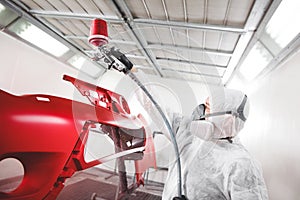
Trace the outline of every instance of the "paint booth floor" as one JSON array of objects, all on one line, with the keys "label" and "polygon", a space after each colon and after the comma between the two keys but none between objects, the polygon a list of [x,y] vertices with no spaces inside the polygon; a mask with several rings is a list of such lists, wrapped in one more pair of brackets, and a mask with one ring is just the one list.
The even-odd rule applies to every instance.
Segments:
[{"label": "paint booth floor", "polygon": [[[114,200],[116,195],[118,180],[118,176],[108,171],[106,171],[96,168],[92,168],[84,171],[78,172],[71,178],[67,180],[65,188],[61,192],[56,200],[91,200],[94,195],[97,194],[97,200]],[[145,186],[142,186],[134,191],[129,197],[128,200],[161,200],[161,196],[163,188],[163,184],[161,183],[146,181]],[[128,179],[129,183],[132,180]]]}]

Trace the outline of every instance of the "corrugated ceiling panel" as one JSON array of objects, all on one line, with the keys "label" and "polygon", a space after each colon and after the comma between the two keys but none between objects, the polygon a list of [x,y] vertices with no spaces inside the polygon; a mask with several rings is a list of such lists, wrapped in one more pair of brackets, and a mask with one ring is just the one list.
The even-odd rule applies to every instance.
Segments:
[{"label": "corrugated ceiling panel", "polygon": [[223,56],[218,56],[210,54],[203,52],[198,52],[192,51],[191,54],[191,61],[213,65],[225,65],[225,67],[228,61],[229,61],[229,57]]},{"label": "corrugated ceiling panel", "polygon": [[205,0],[192,1],[188,0],[187,1],[187,10],[188,20],[189,22],[198,23],[203,23],[204,21],[204,4]]},{"label": "corrugated ceiling panel", "polygon": [[164,9],[163,10],[163,5],[161,0],[145,0],[146,3],[149,10],[150,14],[153,20],[154,19],[166,20],[166,17]]},{"label": "corrugated ceiling panel", "polygon": [[220,50],[228,51],[233,52],[234,49],[237,43],[240,36],[239,34],[233,33],[223,33],[223,36],[220,48]]},{"label": "corrugated ceiling panel", "polygon": [[160,39],[157,32],[153,26],[146,26],[140,25],[138,26],[140,31],[141,32],[148,43],[160,43]]},{"label": "corrugated ceiling panel", "polygon": [[52,3],[47,2],[49,1],[43,0],[35,0],[35,1],[39,6],[45,10],[52,11],[56,11],[56,9],[50,4]]},{"label": "corrugated ceiling panel", "polygon": [[159,37],[161,40],[162,44],[174,44],[174,42],[169,28],[167,28],[159,27],[158,29],[157,27],[157,31],[159,35]]},{"label": "corrugated ceiling panel", "polygon": [[190,47],[204,48],[203,47],[203,31],[199,30],[191,29],[189,29],[189,41]]},{"label": "corrugated ceiling panel", "polygon": [[155,57],[166,57],[165,52],[163,49],[149,49],[154,53]]},{"label": "corrugated ceiling panel", "polygon": [[29,9],[36,10],[41,10],[42,9],[38,4],[33,1],[28,1],[30,0],[26,1],[21,1],[27,6],[28,6]]},{"label": "corrugated ceiling panel", "polygon": [[181,29],[175,29],[173,28],[172,30],[175,42],[175,45],[182,46],[188,46],[188,43],[187,30]]},{"label": "corrugated ceiling panel", "polygon": [[212,60],[214,64],[223,66],[227,66],[230,60],[230,57],[226,56],[225,56],[216,55],[212,57]]},{"label": "corrugated ceiling panel", "polygon": [[139,69],[137,70],[141,70],[145,73],[151,75],[156,75],[155,71],[151,69],[147,69],[143,68],[144,69]]},{"label": "corrugated ceiling panel", "polygon": [[73,24],[84,34],[82,35],[88,36],[89,34],[89,28],[85,22],[81,20],[72,20]]},{"label": "corrugated ceiling panel", "polygon": [[88,43],[82,40],[78,39],[69,39],[70,41],[83,50],[88,50],[92,48],[88,45]]},{"label": "corrugated ceiling panel", "polygon": [[184,9],[183,0],[163,0],[161,1],[165,1],[167,12],[169,19],[169,20],[178,21],[183,21],[185,20],[184,15]]},{"label": "corrugated ceiling panel", "polygon": [[190,80],[193,81],[198,81],[203,83],[204,84],[213,84],[217,85],[222,84],[222,82],[221,78],[218,78],[206,76],[202,76],[190,74],[191,75],[185,74],[184,73],[184,77],[185,77]]},{"label": "corrugated ceiling panel", "polygon": [[112,8],[111,8],[106,0],[94,0],[95,3],[98,8],[100,8],[100,9],[105,16],[117,16],[116,12],[114,12]]},{"label": "corrugated ceiling panel", "polygon": [[207,21],[208,24],[224,24],[224,19],[227,7],[229,1],[211,0],[209,0],[208,3]]},{"label": "corrugated ceiling panel", "polygon": [[77,1],[65,1],[67,6],[71,9],[72,12],[77,13],[86,13],[84,9],[82,8],[80,4],[77,3]]},{"label": "corrugated ceiling panel", "polygon": [[47,22],[48,21],[51,24],[58,30],[63,34],[66,35],[73,35],[73,33],[67,28],[62,24],[61,25],[60,20],[52,18],[45,18]]},{"label": "corrugated ceiling panel", "polygon": [[85,35],[86,33],[86,31],[84,30],[82,30],[76,26],[73,22],[77,23],[76,22],[76,20],[59,20],[59,22],[63,25],[69,30],[74,34],[72,35]]},{"label": "corrugated ceiling panel", "polygon": [[101,10],[99,8],[95,3],[93,0],[77,0],[77,1],[87,13],[97,15],[101,15],[103,14]]},{"label": "corrugated ceiling panel", "polygon": [[200,75],[194,74],[182,73],[178,73],[173,71],[163,70],[163,71],[167,78],[173,78],[187,81],[191,81],[202,82],[204,84],[220,84],[221,82],[221,78],[217,78],[213,77]]},{"label": "corrugated ceiling panel", "polygon": [[218,45],[220,40],[221,33],[220,32],[212,31],[206,31],[205,38],[205,43],[204,48],[207,49],[218,49]]},{"label": "corrugated ceiling panel", "polygon": [[182,63],[179,64],[174,62],[166,61],[159,61],[159,63],[162,67],[164,69],[168,69],[188,72],[195,73],[211,75],[218,76],[222,77],[226,69],[224,68],[217,68],[209,66],[198,65],[194,64]]},{"label": "corrugated ceiling panel", "polygon": [[145,6],[143,5],[143,1],[139,0],[126,0],[126,3],[132,14],[134,18],[148,18],[148,17]]},{"label": "corrugated ceiling panel", "polygon": [[[135,48],[129,52],[131,53],[129,54],[133,54],[139,56],[143,56],[143,52],[142,54],[141,49],[137,48]],[[134,47],[133,45],[132,47]]]},{"label": "corrugated ceiling panel", "polygon": [[229,12],[228,20],[227,25],[244,27],[242,26],[246,24],[245,23],[250,12],[253,4],[255,0],[246,0],[242,1],[238,0],[232,0],[231,6]]},{"label": "corrugated ceiling panel", "polygon": [[161,27],[157,27],[156,30],[151,26],[138,26],[140,27],[140,31],[147,41],[149,43],[155,43],[170,44],[174,44],[170,30],[170,28]]},{"label": "corrugated ceiling panel", "polygon": [[175,48],[177,55],[178,59],[182,60],[186,60],[187,61],[191,60],[191,56],[190,51],[183,50],[177,49]]},{"label": "corrugated ceiling panel", "polygon": [[120,50],[121,48],[122,53],[133,54],[138,56],[142,56],[142,54],[136,45],[132,45],[120,44],[115,43],[114,45],[117,45]]},{"label": "corrugated ceiling panel", "polygon": [[161,59],[160,55],[162,55],[162,51],[163,51],[163,57],[166,58],[177,59],[178,57],[178,55],[176,51],[174,50],[167,50],[169,49],[164,50],[159,50],[153,49],[153,52],[156,57],[160,57]]},{"label": "corrugated ceiling panel", "polygon": [[204,84],[217,84],[221,83],[221,79],[219,78],[217,78],[206,76],[194,74],[184,73],[178,73],[173,71],[163,70],[163,72],[166,76],[168,78],[173,78],[187,81],[191,81],[202,82]]},{"label": "corrugated ceiling panel", "polygon": [[127,31],[122,24],[110,24],[109,28],[108,26],[108,31],[109,37],[113,38],[114,39],[129,41],[133,41],[132,40],[129,34],[130,32]]},{"label": "corrugated ceiling panel", "polygon": [[139,59],[131,58],[129,56],[130,61],[135,65],[137,65],[145,67],[151,67],[149,63],[148,64],[147,60],[143,59]]},{"label": "corrugated ceiling panel", "polygon": [[63,1],[57,0],[51,0],[50,2],[51,4],[56,10],[64,12],[69,12],[70,10],[70,8],[66,6],[67,5],[62,2]]}]

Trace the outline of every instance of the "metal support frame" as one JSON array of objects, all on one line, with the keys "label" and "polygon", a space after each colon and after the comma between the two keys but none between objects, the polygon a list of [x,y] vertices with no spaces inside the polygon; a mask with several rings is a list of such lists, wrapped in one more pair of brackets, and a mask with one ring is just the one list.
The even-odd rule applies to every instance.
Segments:
[{"label": "metal support frame", "polygon": [[119,23],[123,23],[123,20],[120,19],[116,17],[107,17],[103,15],[94,15],[82,13],[61,12],[55,11],[51,11],[33,10],[29,10],[28,12],[34,16],[38,17],[53,18],[60,19],[58,18],[69,19],[76,19],[87,20],[91,20],[96,18],[100,18],[108,22]]},{"label": "metal support frame", "polygon": [[164,44],[151,44],[147,45],[147,48],[154,49],[169,49],[187,51],[192,51],[201,52],[213,55],[224,56],[231,57],[233,53],[228,51],[221,51],[206,49],[193,47],[179,46]]},{"label": "metal support frame", "polygon": [[210,67],[224,68],[228,67],[226,66],[213,64],[205,63],[194,61],[184,60],[180,60],[172,58],[166,58],[156,57],[157,60],[162,60],[169,61],[177,63],[184,63],[189,64],[200,65]]},{"label": "metal support frame", "polygon": [[209,77],[218,78],[222,78],[222,76],[215,75],[211,74],[201,73],[192,72],[181,70],[176,70],[168,68],[162,68],[162,70],[166,71],[170,71],[183,73],[195,75],[205,76]]},{"label": "metal support frame", "polygon": [[161,20],[145,19],[134,19],[133,22],[137,24],[147,25],[150,26],[148,25],[154,26],[152,25],[159,26],[167,27],[182,28],[195,29],[206,30],[222,32],[241,33],[239,34],[245,33],[249,30],[246,29],[237,27],[233,27],[217,25],[201,24],[195,23],[191,23],[175,21],[165,21]]},{"label": "metal support frame", "polygon": [[[137,45],[136,43],[132,41],[120,40],[109,39],[109,43],[121,44],[128,45]],[[64,35],[64,38],[69,39],[75,39],[84,40],[88,40],[88,36],[80,35],[82,36],[76,35]]]},{"label": "metal support frame", "polygon": [[150,51],[146,48],[147,42],[139,31],[139,30],[133,22],[133,17],[125,2],[123,1],[116,0],[112,0],[114,6],[116,10],[120,15],[123,19],[127,25],[128,28],[133,36],[134,39],[137,43],[140,48],[147,59],[152,65],[155,70],[160,77],[163,77],[163,75],[159,66],[155,59],[155,57],[151,51]]}]

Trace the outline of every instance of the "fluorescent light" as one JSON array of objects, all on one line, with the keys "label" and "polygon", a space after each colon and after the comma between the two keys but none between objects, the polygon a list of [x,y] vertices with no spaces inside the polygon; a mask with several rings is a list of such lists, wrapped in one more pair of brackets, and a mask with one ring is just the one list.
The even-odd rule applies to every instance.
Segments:
[{"label": "fluorescent light", "polygon": [[75,55],[69,59],[68,62],[69,63],[76,68],[80,70],[84,63],[86,59],[84,57],[77,55]]},{"label": "fluorescent light", "polygon": [[94,78],[96,78],[102,70],[97,66],[82,56],[76,54],[67,61],[69,63],[74,67],[78,69],[78,70],[87,74],[93,77]]},{"label": "fluorescent light", "polygon": [[14,32],[19,36],[24,39],[40,48],[53,55],[57,57],[61,56],[69,50],[70,49],[63,44],[55,39],[51,36],[32,24],[24,20],[20,20],[9,29]]},{"label": "fluorescent light", "polygon": [[300,17],[300,1],[298,0],[282,0],[282,1],[270,20],[267,25],[265,30],[268,35],[282,48],[284,48],[300,31],[299,21]]},{"label": "fluorescent light", "polygon": [[242,64],[239,70],[240,72],[248,81],[251,80],[257,76],[267,65],[272,59],[273,58],[272,56],[263,45],[259,42],[257,42],[253,47]]},{"label": "fluorescent light", "polygon": [[0,13],[5,10],[5,8],[0,2]]}]

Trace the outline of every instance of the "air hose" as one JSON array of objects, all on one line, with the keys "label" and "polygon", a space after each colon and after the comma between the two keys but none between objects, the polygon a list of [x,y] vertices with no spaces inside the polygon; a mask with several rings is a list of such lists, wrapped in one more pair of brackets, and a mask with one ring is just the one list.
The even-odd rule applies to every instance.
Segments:
[{"label": "air hose", "polygon": [[179,151],[178,146],[175,135],[169,122],[165,114],[159,105],[152,96],[146,88],[141,82],[133,73],[129,71],[128,74],[131,79],[141,88],[146,95],[151,101],[156,108],[163,119],[164,122],[167,127],[168,130],[171,137],[171,141],[173,145],[175,153],[178,172],[178,177],[177,181],[178,189],[178,197],[173,198],[175,199],[181,199],[183,198],[184,200],[184,196],[182,194],[182,189],[181,170],[181,166],[180,155]]}]

